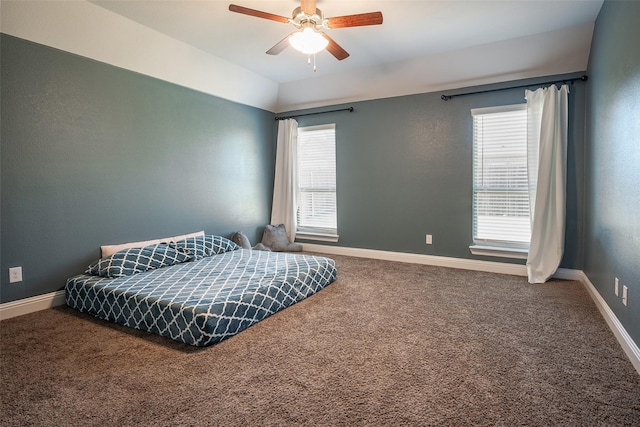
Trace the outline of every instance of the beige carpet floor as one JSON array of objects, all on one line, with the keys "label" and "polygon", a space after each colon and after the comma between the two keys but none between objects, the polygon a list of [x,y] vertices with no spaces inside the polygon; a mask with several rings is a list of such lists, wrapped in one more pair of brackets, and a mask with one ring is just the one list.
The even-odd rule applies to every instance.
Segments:
[{"label": "beige carpet floor", "polygon": [[150,334],[98,320],[63,306],[0,322],[0,355],[2,383],[0,390],[0,423],[4,426],[116,426],[139,425],[180,426],[310,425],[317,426],[405,425],[414,426],[640,426],[640,379],[582,285],[572,281],[553,281],[540,285],[530,285],[521,277],[337,256],[338,280],[315,295],[212,347],[198,349]]}]

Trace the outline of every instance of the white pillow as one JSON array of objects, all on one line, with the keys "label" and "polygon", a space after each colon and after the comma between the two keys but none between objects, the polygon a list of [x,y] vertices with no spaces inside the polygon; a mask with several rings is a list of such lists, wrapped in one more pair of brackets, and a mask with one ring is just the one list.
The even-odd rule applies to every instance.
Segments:
[{"label": "white pillow", "polygon": [[173,242],[183,240],[187,238],[192,237],[204,236],[204,230],[198,232],[159,239],[144,241],[135,242],[113,245],[109,245],[101,246],[101,257],[103,258],[111,255],[119,251],[124,249],[135,248],[140,248],[151,245],[161,243]]}]

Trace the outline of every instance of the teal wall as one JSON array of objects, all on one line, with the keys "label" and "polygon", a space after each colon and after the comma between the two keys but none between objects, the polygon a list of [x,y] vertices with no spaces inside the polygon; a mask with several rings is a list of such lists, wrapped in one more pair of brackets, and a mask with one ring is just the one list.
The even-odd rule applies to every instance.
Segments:
[{"label": "teal wall", "polygon": [[[6,302],[62,289],[67,277],[82,272],[90,262],[98,258],[100,245],[155,238],[201,230],[226,236],[241,229],[254,241],[261,236],[262,228],[270,219],[275,152],[274,113],[238,104],[68,53],[2,34],[0,39],[1,105],[1,277],[0,300]],[[24,282],[8,284],[8,267],[23,266]]]},{"label": "teal wall", "polygon": [[[472,238],[472,108],[524,103],[524,89],[511,89],[498,92],[441,100],[441,92],[391,98],[335,106],[323,109],[304,111],[309,112],[354,106],[354,113],[342,112],[297,118],[301,126],[336,122],[338,231],[340,238],[337,246],[373,249],[471,259],[479,259],[523,264],[524,260],[472,256],[469,250]],[[583,185],[585,82],[576,82],[570,89],[570,124],[568,151],[567,220],[565,253],[561,267],[582,269]],[[533,90],[535,83],[571,77],[578,77],[585,73],[579,73],[446,92],[449,94],[530,84]],[[425,245],[426,233],[433,235],[433,245]]]},{"label": "teal wall", "polygon": [[[637,44],[640,39],[640,2],[605,1],[597,19],[592,43],[589,67],[590,80],[587,107],[587,129],[585,210],[586,214],[585,233],[585,266],[584,271],[636,343],[640,343],[640,49]],[[629,289],[629,303],[626,307],[622,304],[621,295],[616,297],[614,293],[614,277],[619,277],[621,285],[627,285]]]}]

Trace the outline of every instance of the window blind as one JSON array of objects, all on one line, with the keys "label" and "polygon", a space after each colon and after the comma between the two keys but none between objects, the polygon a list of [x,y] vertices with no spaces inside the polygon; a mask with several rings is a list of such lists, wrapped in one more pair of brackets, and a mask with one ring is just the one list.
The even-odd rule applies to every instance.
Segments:
[{"label": "window blind", "polygon": [[502,107],[477,109],[472,110],[473,120],[473,238],[475,244],[508,248],[527,249],[530,241],[530,220],[527,169],[527,122],[526,103]]},{"label": "window blind", "polygon": [[335,126],[335,124],[298,128],[298,201],[297,216],[298,232],[331,235],[337,235],[336,181]]}]

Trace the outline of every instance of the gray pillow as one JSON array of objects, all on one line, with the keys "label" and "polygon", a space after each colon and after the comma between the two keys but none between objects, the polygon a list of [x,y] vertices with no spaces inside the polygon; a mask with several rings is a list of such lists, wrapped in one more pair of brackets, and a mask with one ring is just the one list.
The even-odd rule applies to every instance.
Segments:
[{"label": "gray pillow", "polygon": [[272,250],[261,243],[259,243],[252,248],[250,241],[246,235],[240,231],[237,231],[232,237],[232,241],[244,249],[250,249],[264,251],[270,251]]},{"label": "gray pillow", "polygon": [[251,249],[251,245],[249,240],[247,236],[243,233],[240,230],[233,235],[231,240],[244,249]]},{"label": "gray pillow", "polygon": [[276,226],[267,224],[263,233],[262,243],[273,251],[286,251],[297,252],[302,251],[302,245],[294,243],[290,243],[286,233],[286,230],[284,224],[280,224]]}]

